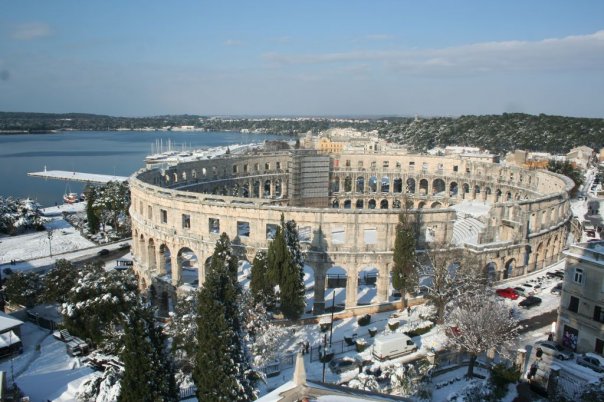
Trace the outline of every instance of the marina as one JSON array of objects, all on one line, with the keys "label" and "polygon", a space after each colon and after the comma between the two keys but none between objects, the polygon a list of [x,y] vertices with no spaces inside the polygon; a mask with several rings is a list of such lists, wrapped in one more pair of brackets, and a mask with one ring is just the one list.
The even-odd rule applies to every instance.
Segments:
[{"label": "marina", "polygon": [[45,170],[41,172],[34,172],[28,173],[28,176],[41,178],[88,183],[92,183],[103,184],[112,181],[122,182],[128,180],[128,176],[108,175],[98,174],[57,170]]}]

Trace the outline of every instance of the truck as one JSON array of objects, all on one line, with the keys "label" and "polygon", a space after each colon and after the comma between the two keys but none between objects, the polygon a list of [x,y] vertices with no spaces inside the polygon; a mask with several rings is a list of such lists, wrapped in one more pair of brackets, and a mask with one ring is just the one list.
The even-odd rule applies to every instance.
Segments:
[{"label": "truck", "polygon": [[372,352],[373,356],[380,360],[386,360],[402,356],[416,351],[417,347],[413,341],[409,336],[402,333],[392,333],[387,335],[382,335],[375,337]]}]

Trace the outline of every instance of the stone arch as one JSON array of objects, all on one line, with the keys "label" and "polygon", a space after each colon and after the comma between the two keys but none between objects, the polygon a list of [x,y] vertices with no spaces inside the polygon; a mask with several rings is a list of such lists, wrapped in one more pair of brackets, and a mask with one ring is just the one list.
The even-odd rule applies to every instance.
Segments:
[{"label": "stone arch", "polygon": [[435,209],[441,208],[442,206],[442,204],[441,203],[437,201],[432,203],[430,208]]},{"label": "stone arch", "polygon": [[271,181],[268,179],[264,181],[263,188],[263,198],[269,198],[271,195]]},{"label": "stone arch", "polygon": [[502,193],[501,189],[497,189],[496,191],[495,198],[495,202],[499,202],[501,198],[502,194]]},{"label": "stone arch", "polygon": [[325,278],[325,285],[323,293],[323,298],[325,302],[325,308],[326,312],[330,312],[333,306],[337,310],[341,310],[345,302],[347,282],[348,278],[347,272],[342,266],[332,266],[326,271]]},{"label": "stone arch", "polygon": [[399,199],[395,199],[392,204],[392,208],[395,209],[400,209],[401,207],[401,201]]},{"label": "stone arch", "polygon": [[411,178],[408,178],[406,182],[407,190],[406,192],[411,194],[415,194],[416,190],[416,183],[415,179]]},{"label": "stone arch", "polygon": [[438,178],[434,180],[433,179],[432,187],[432,191],[433,195],[439,196],[443,196],[446,194],[444,194],[446,190],[446,185],[443,179]]},{"label": "stone arch", "polygon": [[495,262],[491,261],[485,265],[484,271],[488,282],[492,284],[493,283],[499,280],[498,275],[497,269],[497,265]]},{"label": "stone arch", "polygon": [[387,199],[382,199],[380,202],[380,209],[388,209],[389,204]]},{"label": "stone arch", "polygon": [[346,176],[344,180],[344,192],[351,192],[352,190],[352,179],[350,176]]},{"label": "stone arch", "polygon": [[362,176],[358,176],[356,182],[356,192],[360,193],[364,193],[365,189],[365,178]]},{"label": "stone arch", "polygon": [[244,183],[241,187],[242,196],[245,198],[249,198],[250,196],[250,187],[249,183]]},{"label": "stone arch", "polygon": [[393,181],[393,193],[402,193],[403,186],[403,182],[402,178],[395,178]]},{"label": "stone arch", "polygon": [[514,276],[514,271],[516,262],[514,258],[511,258],[506,262],[504,266],[503,279],[508,279]]},{"label": "stone arch", "polygon": [[367,266],[358,271],[357,305],[365,305],[372,304],[377,296],[377,283],[379,271],[377,267],[373,266]]},{"label": "stone arch", "polygon": [[478,184],[474,186],[474,193],[476,194],[480,194],[481,190],[481,188]]},{"label": "stone arch", "polygon": [[274,192],[275,192],[274,196],[277,197],[281,197],[282,195],[282,179],[278,179],[275,181],[274,188]]},{"label": "stone arch", "polygon": [[417,208],[419,209],[423,209],[425,207],[426,203],[424,201],[420,201],[418,204]]},{"label": "stone arch", "polygon": [[157,271],[156,250],[155,245],[153,238],[148,239],[147,247],[147,251],[146,249],[147,255],[146,254],[147,267],[149,272],[155,274]]},{"label": "stone arch", "polygon": [[337,193],[340,191],[340,180],[339,176],[337,176],[333,179],[332,186],[332,192]]},{"label": "stone arch", "polygon": [[351,209],[352,207],[352,203],[350,199],[346,199],[345,201],[344,199],[343,208],[346,209]]},{"label": "stone arch", "polygon": [[332,202],[332,208],[339,208],[339,201],[336,199],[335,198]]},{"label": "stone arch", "polygon": [[463,195],[465,199],[465,195],[470,193],[470,187],[468,183],[465,183],[462,185]]},{"label": "stone arch", "polygon": [[390,190],[390,178],[387,176],[383,176],[381,180],[381,187],[380,191],[384,193],[388,193]]},{"label": "stone arch", "polygon": [[450,183],[449,188],[449,196],[454,197],[456,197],[458,194],[458,186],[457,182],[454,181]]},{"label": "stone arch", "polygon": [[376,200],[374,199],[370,199],[368,202],[368,208],[371,209],[376,209]]},{"label": "stone arch", "polygon": [[183,247],[179,249],[177,255],[177,259],[178,269],[180,273],[180,284],[187,284],[193,287],[199,287],[199,263],[198,258],[196,254],[193,250],[188,247]]},{"label": "stone arch", "polygon": [[375,176],[371,176],[368,181],[369,192],[377,192],[377,177]]},{"label": "stone arch", "polygon": [[506,196],[505,201],[507,202],[512,201],[512,193],[508,191],[506,194]]},{"label": "stone arch", "polygon": [[533,270],[534,270],[538,269],[540,264],[542,263],[543,251],[543,242],[540,242],[538,245],[534,254],[533,262],[534,262],[533,266]]},{"label": "stone arch", "polygon": [[139,238],[139,242],[138,255],[139,255],[141,259],[141,263],[143,266],[146,265],[146,257],[145,259],[147,252],[146,247],[146,243],[144,235],[141,233]]},{"label": "stone arch", "polygon": [[253,198],[260,198],[260,187],[261,185],[259,180],[255,180],[253,183],[253,195],[252,193]]},{"label": "stone arch", "polygon": [[428,193],[428,180],[426,179],[421,179],[419,183],[419,195],[427,195]]},{"label": "stone arch", "polygon": [[197,177],[197,173],[196,169],[192,169],[191,172],[191,177],[194,179],[198,178]]},{"label": "stone arch", "polygon": [[364,200],[362,199],[358,199],[356,202],[355,208],[358,209],[363,209],[364,207]]}]

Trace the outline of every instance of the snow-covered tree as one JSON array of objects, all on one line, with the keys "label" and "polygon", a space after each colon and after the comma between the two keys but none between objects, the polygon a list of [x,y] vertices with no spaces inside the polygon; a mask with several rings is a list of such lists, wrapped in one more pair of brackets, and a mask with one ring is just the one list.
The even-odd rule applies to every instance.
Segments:
[{"label": "snow-covered tree", "polygon": [[416,241],[415,230],[408,220],[406,212],[399,215],[399,221],[396,230],[395,244],[393,254],[392,282],[394,288],[400,291],[402,300],[402,308],[407,308],[407,293],[415,288],[418,284],[419,279],[415,254],[416,248]]},{"label": "snow-covered tree", "polygon": [[270,316],[262,302],[255,302],[253,297],[250,291],[243,291],[241,298],[241,307],[244,335],[248,351],[253,355],[253,362],[256,367],[260,367],[279,358],[280,354],[280,347],[290,335],[286,327],[273,324]]},{"label": "snow-covered tree", "polygon": [[289,319],[298,319],[304,311],[305,306],[304,297],[305,290],[303,278],[304,274],[303,269],[303,259],[301,254],[296,226],[294,221],[285,222],[282,214],[281,221],[281,227],[277,229],[275,237],[268,247],[268,259],[267,263],[269,271],[269,277],[272,282],[278,284],[280,292],[279,297],[280,307],[284,316]]},{"label": "snow-covered tree", "polygon": [[0,197],[0,233],[15,235],[28,230],[43,230],[43,225],[44,219],[40,216],[39,209],[40,205],[29,199],[17,199],[10,197],[5,198]]},{"label": "snow-covered tree", "polygon": [[237,281],[237,260],[232,254],[230,240],[224,232],[216,244],[203,287],[199,290],[197,324],[197,348],[193,377],[197,390],[198,399],[204,401],[248,401],[254,398],[252,372],[245,351],[237,300],[241,290]]},{"label": "snow-covered tree", "polygon": [[77,274],[77,270],[70,261],[63,259],[55,260],[55,266],[45,274],[42,280],[42,289],[41,300],[48,303],[56,302],[61,303],[67,301],[67,296],[75,284]]},{"label": "snow-covered tree", "polygon": [[124,365],[124,369],[121,381],[121,391],[117,401],[121,402],[156,401],[179,401],[179,394],[175,379],[175,375],[173,362],[166,349],[166,339],[156,321],[154,317],[153,310],[139,299],[139,300],[128,313],[124,315],[125,320],[124,325],[125,330],[124,347],[119,356]]},{"label": "snow-covered tree", "polygon": [[421,286],[426,292],[426,298],[436,307],[436,322],[440,324],[444,322],[445,312],[447,304],[466,291],[476,288],[486,288],[487,284],[485,274],[475,259],[467,255],[460,249],[454,249],[441,244],[434,244],[427,247],[424,253],[418,256],[418,263]]},{"label": "snow-covered tree", "polygon": [[103,330],[121,319],[120,314],[129,311],[137,299],[138,295],[137,281],[133,274],[127,271],[105,271],[100,264],[87,264],[77,272],[75,284],[66,297],[67,301],[62,304],[61,310],[64,320],[65,327],[72,333],[84,339],[90,339],[93,343],[98,344],[104,341],[112,341],[103,337]]},{"label": "snow-covered tree", "polygon": [[172,340],[172,350],[174,357],[178,382],[190,383],[195,361],[195,356],[197,348],[197,320],[196,316],[197,312],[197,294],[190,292],[185,296],[178,299],[171,315],[171,319],[165,329],[166,333]]},{"label": "snow-covered tree", "polygon": [[112,366],[107,368],[101,373],[92,376],[81,385],[76,396],[78,401],[89,402],[117,402],[121,390],[120,383],[123,373],[123,371]]},{"label": "snow-covered tree", "polygon": [[5,294],[9,302],[13,304],[22,305],[27,307],[31,307],[37,302],[39,297],[42,292],[42,282],[41,278],[37,273],[31,272],[14,272],[7,280],[5,286]]},{"label": "snow-covered tree", "polygon": [[459,295],[449,306],[445,321],[447,327],[455,329],[449,332],[448,343],[453,349],[470,353],[470,362],[468,366],[467,377],[472,379],[474,364],[478,355],[496,347],[502,357],[507,357],[517,336],[517,322],[511,315],[508,308],[502,300],[497,298],[491,290],[486,288],[477,288]]},{"label": "snow-covered tree", "polygon": [[130,205],[130,192],[127,184],[118,182],[109,182],[101,186],[95,187],[91,187],[89,191],[90,203],[90,207],[86,210],[90,209],[90,213],[93,213],[100,223],[103,228],[109,224],[119,233],[129,232],[130,228],[128,209]]}]

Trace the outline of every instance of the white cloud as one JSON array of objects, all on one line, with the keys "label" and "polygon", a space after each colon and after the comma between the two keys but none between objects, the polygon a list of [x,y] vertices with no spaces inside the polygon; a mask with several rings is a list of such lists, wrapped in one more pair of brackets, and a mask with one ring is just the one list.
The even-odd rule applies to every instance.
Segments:
[{"label": "white cloud", "polygon": [[239,46],[243,45],[243,42],[238,40],[232,39],[228,39],[224,41],[224,45],[227,46]]},{"label": "white cloud", "polygon": [[376,51],[371,50],[312,54],[297,54],[269,53],[264,55],[265,60],[280,65],[342,63],[380,63],[389,68],[400,72],[421,73],[464,73],[498,71],[600,69],[604,68],[604,30],[592,34],[548,39],[537,41],[507,41],[479,43],[445,48],[431,49],[384,50]]},{"label": "white cloud", "polygon": [[18,40],[30,40],[50,36],[53,32],[51,28],[48,24],[39,22],[33,22],[29,23],[26,23],[15,26],[10,35],[13,39]]}]

